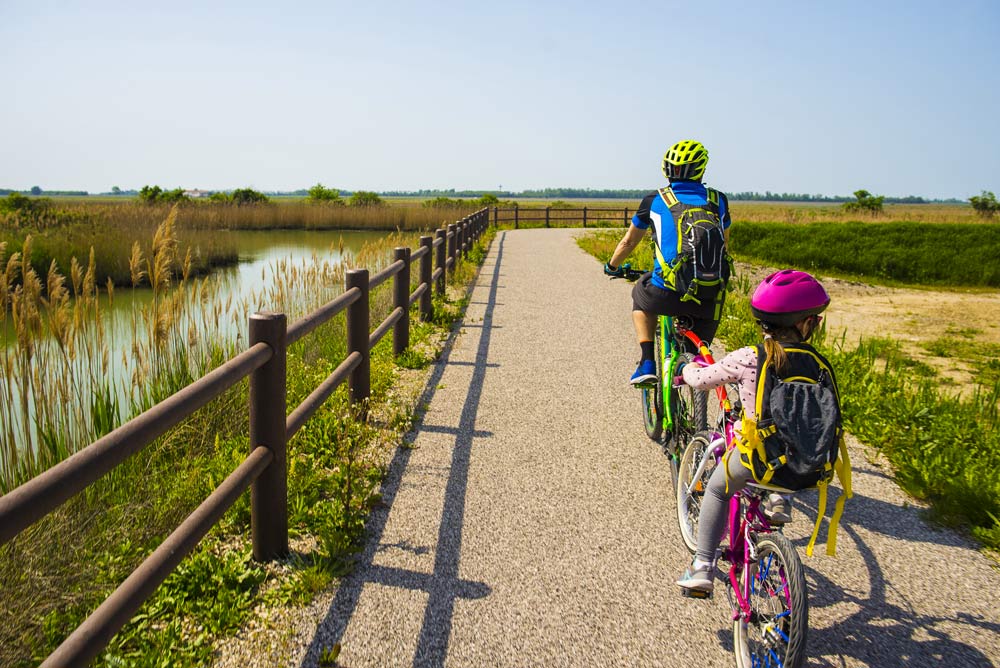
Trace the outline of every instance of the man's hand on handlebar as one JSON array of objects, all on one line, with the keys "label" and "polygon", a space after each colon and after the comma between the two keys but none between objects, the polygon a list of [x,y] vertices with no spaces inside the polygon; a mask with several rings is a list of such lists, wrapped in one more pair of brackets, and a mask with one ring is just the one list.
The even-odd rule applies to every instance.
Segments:
[{"label": "man's hand on handlebar", "polygon": [[616,278],[625,278],[627,270],[630,266],[627,262],[617,267],[613,267],[608,261],[604,266],[604,273],[613,279]]},{"label": "man's hand on handlebar", "polygon": [[613,267],[609,262],[604,265],[604,273],[613,279],[618,278],[623,278],[629,281],[634,281],[638,279],[643,275],[643,271],[632,268],[631,264],[626,262],[617,267]]}]

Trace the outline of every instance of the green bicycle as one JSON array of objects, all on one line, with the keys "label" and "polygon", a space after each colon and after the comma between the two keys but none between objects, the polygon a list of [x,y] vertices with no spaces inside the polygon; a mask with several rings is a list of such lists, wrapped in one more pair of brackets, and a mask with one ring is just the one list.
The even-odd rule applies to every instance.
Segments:
[{"label": "green bicycle", "polygon": [[[669,460],[672,483],[676,486],[681,452],[691,437],[707,428],[707,393],[685,385],[675,388],[672,381],[678,366],[693,359],[694,355],[685,349],[684,340],[698,341],[698,337],[691,332],[692,321],[684,316],[660,316],[655,331],[654,348],[656,352],[657,381],[655,385],[640,387],[644,425],[647,436],[662,447]],[[623,264],[625,280],[633,282],[646,273]]]}]

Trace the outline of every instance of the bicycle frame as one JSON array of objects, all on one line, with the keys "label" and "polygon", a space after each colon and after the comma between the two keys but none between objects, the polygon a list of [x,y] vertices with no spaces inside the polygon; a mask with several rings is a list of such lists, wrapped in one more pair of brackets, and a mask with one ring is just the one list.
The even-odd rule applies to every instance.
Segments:
[{"label": "bicycle frame", "polygon": [[658,327],[659,331],[661,368],[663,372],[660,384],[662,396],[663,416],[663,427],[666,433],[672,432],[674,425],[673,404],[671,395],[673,391],[672,380],[680,356],[678,346],[674,345],[674,332],[684,332],[688,330],[674,329],[673,319],[669,316],[658,316]]},{"label": "bicycle frame", "polygon": [[[729,538],[728,545],[723,551],[722,556],[730,565],[728,578],[736,599],[732,612],[732,620],[749,621],[752,611],[749,600],[752,579],[746,577],[741,584],[740,577],[746,568],[757,560],[753,541],[749,539],[749,532],[765,533],[773,530],[760,507],[760,497],[755,490],[767,488],[751,483],[739,493],[733,495],[729,502],[727,529]],[[714,458],[715,465],[720,465],[726,453],[735,447],[734,442],[735,414],[727,392],[724,387],[720,386],[716,390],[722,412],[721,425],[723,432],[717,433],[698,465],[692,477],[697,480],[701,478],[709,461]],[[690,331],[684,331],[685,335],[697,346],[701,354],[709,364],[715,362],[706,344]],[[744,501],[747,509],[741,512]]]}]

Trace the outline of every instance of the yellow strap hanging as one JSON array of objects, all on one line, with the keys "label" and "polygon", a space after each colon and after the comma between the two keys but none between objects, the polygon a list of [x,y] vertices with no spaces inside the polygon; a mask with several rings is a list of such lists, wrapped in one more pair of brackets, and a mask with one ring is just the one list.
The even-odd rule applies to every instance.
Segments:
[{"label": "yellow strap hanging", "polygon": [[[835,503],[835,509],[830,521],[827,537],[827,543],[826,554],[831,557],[836,555],[837,532],[846,501],[853,496],[850,459],[844,439],[841,435],[839,446],[839,457],[833,468],[842,488],[842,493]],[[815,543],[826,508],[827,491],[829,480],[825,480],[818,483],[819,494],[816,523],[806,550],[807,556],[812,556]]]},{"label": "yellow strap hanging", "polygon": [[844,508],[847,499],[853,497],[850,460],[843,435],[840,440],[840,456],[834,467],[842,488],[842,493],[835,505],[835,511],[831,519],[827,542],[827,554],[835,557],[837,530]]}]

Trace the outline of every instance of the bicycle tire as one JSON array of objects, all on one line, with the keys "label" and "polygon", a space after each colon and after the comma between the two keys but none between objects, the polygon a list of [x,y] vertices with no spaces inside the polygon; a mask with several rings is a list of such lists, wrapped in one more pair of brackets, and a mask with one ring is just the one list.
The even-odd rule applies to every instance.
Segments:
[{"label": "bicycle tire", "polygon": [[678,472],[675,486],[677,519],[683,543],[692,554],[697,550],[698,522],[701,509],[701,501],[709,479],[715,467],[715,460],[711,460],[697,480],[692,479],[701,459],[711,446],[711,442],[715,437],[715,433],[704,431],[695,435],[685,446],[678,465]]},{"label": "bicycle tire", "polygon": [[[755,666],[778,665],[788,668],[798,668],[804,663],[808,626],[808,600],[803,567],[792,543],[780,532],[754,536],[758,560],[753,564],[748,564],[741,578],[752,578],[750,590],[751,619],[746,621],[739,617],[733,622],[734,651],[738,668],[751,668]],[[780,663],[773,661],[776,656]]]},{"label": "bicycle tire", "polygon": [[[708,393],[703,390],[698,390],[685,384],[671,391],[674,438],[675,448],[682,448],[687,441],[696,434],[707,429],[707,405]],[[683,363],[690,363],[694,356],[684,351],[681,355]]]},{"label": "bicycle tire", "polygon": [[641,397],[645,430],[648,437],[652,440],[661,443],[664,431],[663,394],[663,372],[660,355],[659,338],[659,332],[655,332],[654,345],[657,374],[657,382],[655,386],[641,388]]}]

